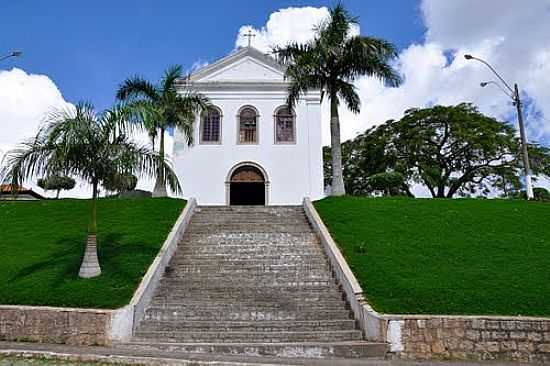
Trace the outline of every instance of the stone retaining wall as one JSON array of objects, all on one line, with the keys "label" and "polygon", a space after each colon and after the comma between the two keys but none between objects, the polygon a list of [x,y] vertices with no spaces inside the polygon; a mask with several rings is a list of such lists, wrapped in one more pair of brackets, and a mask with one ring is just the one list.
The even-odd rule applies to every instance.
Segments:
[{"label": "stone retaining wall", "polygon": [[112,315],[112,311],[44,307],[22,306],[0,306],[0,341],[28,341],[46,343],[63,343],[75,345],[108,345]]},{"label": "stone retaining wall", "polygon": [[394,358],[409,359],[445,359],[468,360],[490,360],[550,363],[550,319],[541,318],[495,317],[412,316],[384,316],[388,321],[388,339],[392,341],[390,353]]}]

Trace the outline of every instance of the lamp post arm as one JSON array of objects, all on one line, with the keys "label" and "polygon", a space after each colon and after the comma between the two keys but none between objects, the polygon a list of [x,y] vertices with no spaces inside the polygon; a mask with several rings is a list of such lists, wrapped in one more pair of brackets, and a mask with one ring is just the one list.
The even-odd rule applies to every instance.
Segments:
[{"label": "lamp post arm", "polygon": [[482,63],[488,67],[498,78],[506,87],[513,95],[514,93],[514,91],[510,86],[500,75],[490,64],[482,59],[475,57],[472,56],[472,59],[474,59]]},{"label": "lamp post arm", "polygon": [[482,88],[483,87],[490,84],[497,86],[504,94],[510,98],[515,102],[516,102],[516,99],[514,95],[509,93],[509,92],[498,83],[494,81],[489,81],[481,84]]}]

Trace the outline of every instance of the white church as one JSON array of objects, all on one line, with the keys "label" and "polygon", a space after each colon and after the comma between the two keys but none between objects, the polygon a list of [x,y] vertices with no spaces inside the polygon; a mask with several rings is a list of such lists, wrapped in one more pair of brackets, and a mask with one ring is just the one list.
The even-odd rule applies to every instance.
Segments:
[{"label": "white church", "polygon": [[320,98],[320,92],[311,92],[301,97],[294,110],[289,110],[286,104],[288,82],[284,80],[284,68],[271,57],[250,46],[241,48],[216,62],[194,72],[182,88],[190,88],[208,97],[212,106],[196,118],[194,145],[187,146],[185,137],[177,130],[175,134],[174,155],[176,170],[186,198],[194,197],[200,205],[289,205],[300,204],[305,196],[316,200],[323,197],[323,173]]}]

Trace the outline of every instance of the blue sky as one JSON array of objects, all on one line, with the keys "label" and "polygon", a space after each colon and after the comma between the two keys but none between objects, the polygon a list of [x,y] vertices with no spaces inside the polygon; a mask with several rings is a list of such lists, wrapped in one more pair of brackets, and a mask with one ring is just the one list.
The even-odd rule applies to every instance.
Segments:
[{"label": "blue sky", "polygon": [[[14,49],[20,49],[25,53],[22,58],[3,63],[0,67],[6,69],[17,67],[24,69],[27,73],[44,74],[54,81],[67,101],[89,100],[101,109],[109,107],[113,101],[115,88],[125,78],[137,73],[155,81],[169,64],[180,63],[188,70],[196,61],[211,61],[233,50],[238,29],[243,25],[249,24],[257,28],[263,26],[271,13],[279,9],[294,6],[332,6],[334,1],[256,1],[244,0],[222,1],[155,1],[151,0],[97,1],[46,1],[13,0],[0,2],[0,55]],[[344,2],[351,12],[360,18],[362,33],[387,38],[402,48],[423,38],[424,29],[417,0],[393,0],[379,1],[349,0]]]}]

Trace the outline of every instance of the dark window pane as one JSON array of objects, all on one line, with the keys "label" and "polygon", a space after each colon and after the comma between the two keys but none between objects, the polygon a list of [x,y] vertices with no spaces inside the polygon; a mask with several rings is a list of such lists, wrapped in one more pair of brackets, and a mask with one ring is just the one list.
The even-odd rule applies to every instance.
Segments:
[{"label": "dark window pane", "polygon": [[220,114],[218,110],[213,108],[209,108],[206,112],[203,113],[202,124],[202,141],[207,142],[220,142]]},{"label": "dark window pane", "polygon": [[276,142],[294,142],[294,117],[292,113],[286,108],[280,108],[276,115]]}]

